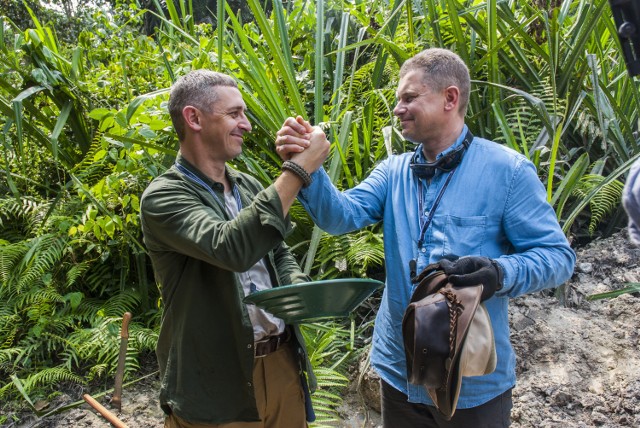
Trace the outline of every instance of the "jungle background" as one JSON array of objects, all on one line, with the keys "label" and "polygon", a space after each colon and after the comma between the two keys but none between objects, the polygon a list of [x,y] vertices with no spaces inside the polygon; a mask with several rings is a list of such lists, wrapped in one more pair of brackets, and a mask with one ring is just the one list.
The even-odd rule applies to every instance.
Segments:
[{"label": "jungle background", "polygon": [[[0,424],[18,423],[25,414],[41,416],[66,410],[43,407],[71,385],[100,396],[111,388],[118,352],[122,314],[132,312],[125,382],[139,380],[156,344],[163,303],[141,240],[138,199],[148,183],[173,163],[178,144],[166,108],[169,87],[176,78],[193,69],[209,68],[237,77],[255,130],[246,138],[243,154],[231,164],[255,176],[268,186],[279,173],[280,161],[273,149],[275,134],[286,117],[298,113],[327,128],[333,148],[325,167],[338,188],[355,187],[384,157],[414,148],[402,140],[393,112],[399,65],[423,48],[438,46],[456,51],[469,66],[473,81],[467,122],[472,132],[515,149],[533,161],[563,230],[576,249],[617,232],[627,222],[619,200],[626,172],[638,155],[639,84],[627,72],[608,1],[528,0],[522,1],[394,0],[265,0],[231,1],[165,0],[32,1],[0,0],[0,317]],[[347,368],[367,354],[378,298],[375,294],[347,320],[303,325],[321,387],[314,396],[319,426],[336,422],[343,392],[348,385]],[[287,240],[304,270],[316,279],[348,277],[384,278],[384,260],[380,226],[341,236],[328,236],[315,227],[298,204],[291,211],[296,228]],[[563,287],[557,289],[556,305],[566,305]]]}]

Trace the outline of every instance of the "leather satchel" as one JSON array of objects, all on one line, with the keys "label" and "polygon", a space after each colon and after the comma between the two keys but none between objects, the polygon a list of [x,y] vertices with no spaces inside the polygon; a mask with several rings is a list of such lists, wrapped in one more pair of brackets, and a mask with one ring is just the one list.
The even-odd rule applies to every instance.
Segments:
[{"label": "leather satchel", "polygon": [[423,385],[437,408],[445,419],[449,420],[455,412],[463,376],[478,376],[488,374],[495,370],[496,362],[495,343],[490,319],[484,304],[480,303],[483,286],[455,287],[448,282],[446,274],[442,271],[432,269],[430,264],[414,281],[418,283],[403,317],[403,335],[409,383]]}]

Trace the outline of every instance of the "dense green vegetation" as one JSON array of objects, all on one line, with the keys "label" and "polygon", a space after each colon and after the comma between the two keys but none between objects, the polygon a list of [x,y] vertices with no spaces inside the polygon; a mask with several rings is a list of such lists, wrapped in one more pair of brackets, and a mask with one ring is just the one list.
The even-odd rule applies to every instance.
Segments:
[{"label": "dense green vegetation", "polygon": [[[398,69],[404,60],[426,47],[439,46],[455,50],[470,66],[473,82],[468,123],[474,134],[498,141],[528,156],[535,164],[565,232],[575,245],[620,228],[624,220],[619,201],[623,176],[639,153],[637,136],[640,104],[637,82],[627,75],[607,1],[320,0],[269,1],[266,13],[260,0],[248,0],[244,12],[221,0],[208,23],[196,24],[192,16],[204,2],[167,0],[164,13],[159,2],[120,0],[84,12],[75,38],[68,38],[72,26],[14,0],[0,0],[0,146],[0,401],[18,397],[44,398],[62,381],[82,383],[113,377],[117,358],[119,322],[125,310],[134,313],[128,357],[128,378],[135,377],[141,355],[154,350],[162,305],[141,238],[138,220],[140,195],[148,183],[172,163],[178,146],[165,106],[171,82],[190,69],[211,68],[238,77],[254,129],[234,167],[255,174],[266,186],[279,174],[279,160],[273,150],[274,135],[288,115],[301,114],[327,127],[334,147],[325,167],[338,187],[350,188],[366,177],[376,163],[391,153],[409,150],[400,137],[393,114]],[[329,237],[314,227],[300,206],[291,213],[297,227],[288,240],[305,270],[317,279],[354,276],[383,277],[384,260],[379,226],[345,236]],[[344,325],[305,325],[323,389],[315,398],[323,422],[331,421],[333,404],[340,400],[331,388],[345,384],[344,372],[349,360],[366,350],[375,305],[368,305]],[[3,10],[10,4],[13,19]],[[153,3],[153,13],[143,8]]]}]

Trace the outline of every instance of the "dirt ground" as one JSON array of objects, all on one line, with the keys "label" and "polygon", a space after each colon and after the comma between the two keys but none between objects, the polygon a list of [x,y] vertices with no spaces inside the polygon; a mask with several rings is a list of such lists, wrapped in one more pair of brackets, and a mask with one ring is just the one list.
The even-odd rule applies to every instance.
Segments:
[{"label": "dirt ground", "polygon": [[[578,251],[578,260],[573,278],[566,284],[563,295],[564,305],[549,291],[521,297],[512,301],[510,311],[513,344],[518,357],[518,382],[514,392],[514,407],[512,413],[512,427],[553,428],[612,427],[640,427],[640,347],[639,330],[640,298],[637,293],[623,295],[613,299],[589,301],[585,297],[593,294],[623,288],[625,283],[640,282],[640,250],[630,244],[625,233],[621,232],[607,239],[595,241]],[[340,412],[344,419],[338,426],[347,428],[380,428],[377,380],[373,372],[365,370],[362,375],[355,373]],[[157,376],[150,376],[144,380],[124,388],[122,410],[117,416],[131,428],[162,427],[162,415],[157,400],[158,384]],[[57,415],[39,419],[32,415],[3,426],[24,428],[65,427],[94,428],[109,427],[108,423],[87,405],[83,405]],[[81,399],[81,391],[57,398],[51,407]],[[108,407],[108,398],[102,397],[98,400]]]}]

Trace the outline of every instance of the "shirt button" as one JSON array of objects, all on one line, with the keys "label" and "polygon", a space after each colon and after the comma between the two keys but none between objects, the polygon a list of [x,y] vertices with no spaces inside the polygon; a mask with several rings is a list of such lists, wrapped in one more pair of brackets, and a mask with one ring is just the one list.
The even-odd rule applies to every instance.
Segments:
[{"label": "shirt button", "polygon": [[426,253],[426,248],[423,247],[421,250],[422,253]]},{"label": "shirt button", "polygon": [[252,344],[248,344],[247,347],[247,349],[251,349],[253,345]]},{"label": "shirt button", "polygon": [[252,387],[252,383],[251,382],[247,382],[247,386],[250,387]]}]

